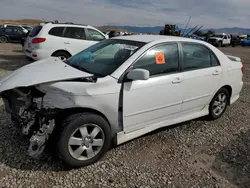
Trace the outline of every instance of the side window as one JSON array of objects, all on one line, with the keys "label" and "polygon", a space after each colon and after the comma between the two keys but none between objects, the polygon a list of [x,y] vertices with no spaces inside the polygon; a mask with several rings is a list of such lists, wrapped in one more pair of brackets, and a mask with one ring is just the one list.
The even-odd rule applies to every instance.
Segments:
[{"label": "side window", "polygon": [[57,36],[61,37],[64,29],[64,27],[55,27],[51,29],[50,30],[48,33],[50,35]]},{"label": "side window", "polygon": [[179,71],[179,62],[178,45],[176,44],[163,44],[165,45],[158,46],[150,50],[140,59],[133,65],[133,69],[138,68],[146,69],[150,72],[150,76],[165,74],[171,73],[175,73]]},{"label": "side window", "polygon": [[211,65],[214,66],[219,66],[220,64],[218,60],[212,52],[211,55]]},{"label": "side window", "polygon": [[95,30],[91,29],[87,29],[90,36],[90,39],[88,40],[99,41],[106,39],[105,38],[102,34]]},{"label": "side window", "polygon": [[13,29],[15,33],[15,34],[22,35],[22,31],[21,30],[14,28],[16,29]]},{"label": "side window", "polygon": [[10,28],[6,28],[5,31],[7,33],[12,33],[13,31],[14,30]]},{"label": "side window", "polygon": [[84,28],[76,27],[67,27],[65,33],[64,32],[64,37],[69,38],[82,40],[86,40],[86,37]]},{"label": "side window", "polygon": [[194,44],[182,44],[183,54],[183,67],[184,71],[200,69],[207,68],[209,67],[218,65],[219,63],[213,53],[210,52],[210,50],[203,46]]}]

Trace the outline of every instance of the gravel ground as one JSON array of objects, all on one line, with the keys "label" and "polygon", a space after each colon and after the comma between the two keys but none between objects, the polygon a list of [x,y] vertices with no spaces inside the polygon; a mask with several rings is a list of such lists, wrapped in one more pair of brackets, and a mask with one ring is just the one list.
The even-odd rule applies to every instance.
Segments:
[{"label": "gravel ground", "polygon": [[[108,152],[102,160],[94,164],[84,168],[71,170],[66,170],[51,154],[50,149],[46,152],[41,160],[34,160],[29,158],[26,153],[28,141],[20,137],[18,130],[13,127],[9,119],[3,111],[3,107],[1,105],[0,122],[0,187],[35,187],[41,188],[56,187],[84,187],[88,188],[103,187],[130,187],[128,188],[165,187],[204,188],[225,187],[229,188],[234,187],[245,188],[250,187],[250,112],[249,103],[250,105],[250,63],[250,48],[245,48],[239,47],[233,48],[229,47],[221,49],[228,54],[235,55],[242,57],[245,68],[244,80],[245,84],[238,102],[231,106],[220,120],[212,121],[208,121],[202,118],[159,130],[112,149]],[[0,44],[0,66],[1,74],[9,70],[13,70],[27,63],[28,62],[22,53],[19,45],[8,44],[4,45]],[[4,62],[2,59],[9,60]]]}]

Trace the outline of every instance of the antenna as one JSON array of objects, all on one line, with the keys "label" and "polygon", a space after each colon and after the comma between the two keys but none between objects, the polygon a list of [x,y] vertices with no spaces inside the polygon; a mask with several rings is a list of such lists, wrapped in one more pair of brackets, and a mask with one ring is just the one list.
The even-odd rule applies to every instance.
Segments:
[{"label": "antenna", "polygon": [[183,36],[184,35],[188,25],[191,19],[191,16],[190,16],[187,23],[183,32]]}]

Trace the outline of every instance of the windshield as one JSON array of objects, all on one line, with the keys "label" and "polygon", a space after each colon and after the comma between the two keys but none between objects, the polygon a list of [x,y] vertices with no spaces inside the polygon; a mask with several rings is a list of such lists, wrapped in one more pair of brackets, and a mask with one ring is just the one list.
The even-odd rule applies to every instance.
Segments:
[{"label": "windshield", "polygon": [[126,40],[112,39],[108,39],[95,44],[73,56],[66,61],[67,64],[78,69],[95,75],[99,77],[104,77],[112,73],[130,57],[140,48],[147,43]]},{"label": "windshield", "polygon": [[223,38],[224,35],[214,35],[211,37],[222,38]]}]

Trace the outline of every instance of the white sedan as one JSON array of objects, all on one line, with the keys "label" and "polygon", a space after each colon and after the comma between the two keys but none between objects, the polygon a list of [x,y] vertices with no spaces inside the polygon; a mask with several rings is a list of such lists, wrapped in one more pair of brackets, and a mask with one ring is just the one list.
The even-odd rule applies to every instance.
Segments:
[{"label": "white sedan", "polygon": [[228,105],[232,104],[239,98],[242,87],[243,66],[239,57],[226,56],[219,50],[208,43],[187,38],[151,35],[140,35],[135,36],[125,36],[108,39],[94,45],[71,57],[65,62],[53,57],[35,62],[19,69],[1,79],[0,92],[5,104],[6,111],[11,114],[12,119],[24,135],[30,136],[30,144],[28,152],[30,156],[35,157],[39,156],[48,142],[49,137],[54,138],[56,150],[62,160],[71,167],[79,167],[91,164],[100,159],[108,150],[112,142],[118,145],[162,127],[171,125],[204,116],[216,119],[222,116]]}]

